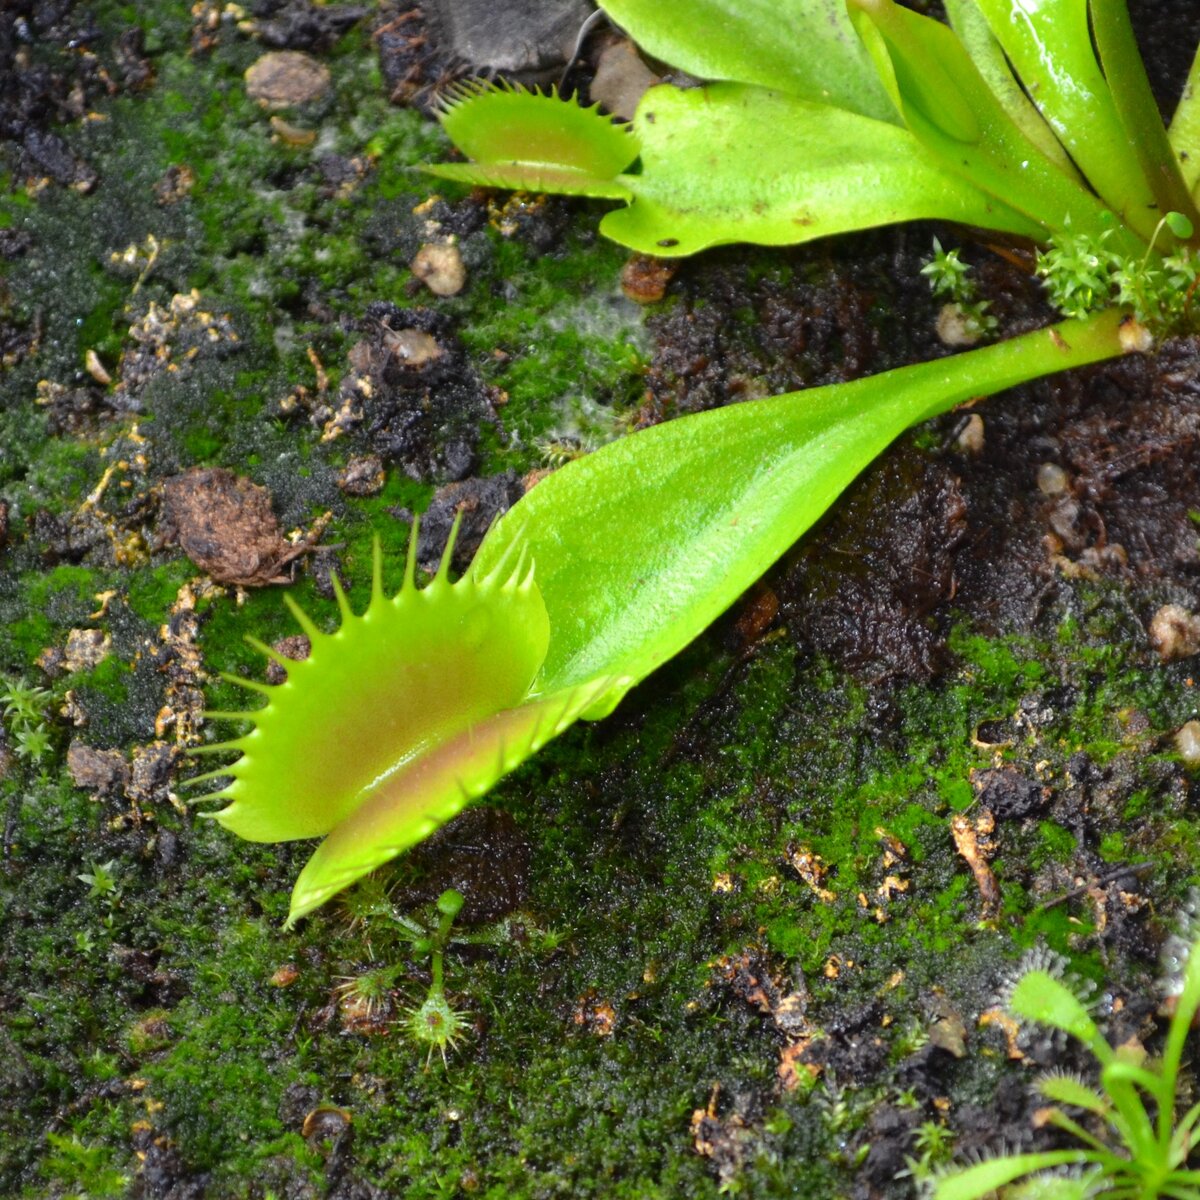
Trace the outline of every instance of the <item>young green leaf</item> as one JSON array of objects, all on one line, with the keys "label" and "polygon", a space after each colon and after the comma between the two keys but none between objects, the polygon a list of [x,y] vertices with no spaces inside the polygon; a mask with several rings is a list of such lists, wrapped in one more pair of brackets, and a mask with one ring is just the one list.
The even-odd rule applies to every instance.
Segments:
[{"label": "young green leaf", "polygon": [[1077,183],[1081,181],[1078,171],[1049,126],[1016,79],[1003,49],[993,33],[976,0],[944,0],[948,18],[953,29],[998,101],[1024,135],[1066,174]]},{"label": "young green leaf", "polygon": [[647,253],[684,255],[721,243],[795,244],[836,233],[923,218],[938,218],[1038,238],[1042,227],[962,177],[939,166],[907,130],[853,113],[755,87],[728,83],[695,89],[656,86],[645,95],[634,120],[635,135],[642,148],[642,171],[620,179],[633,198],[631,206],[606,214],[600,230],[614,240]]},{"label": "young green leaf", "polygon": [[1157,213],[1170,219],[1171,215],[1181,216],[1191,226],[1200,219],[1168,138],[1140,56],[1125,0],[1090,0],[1091,28],[1117,116],[1140,167],[1141,174],[1155,197]]},{"label": "young green leaf", "polygon": [[602,0],[602,8],[648,53],[701,79],[753,84],[890,122],[896,118],[850,25],[843,0]]},{"label": "young green leaf", "polygon": [[1035,4],[1015,4],[1010,0],[976,0],[1026,89],[1057,136],[1099,195],[1147,240],[1161,214],[1156,207],[1154,194],[1114,103],[1113,94],[1096,59],[1088,19],[1088,0],[1040,0]]},{"label": "young green leaf", "polygon": [[892,0],[849,0],[852,16],[909,128],[945,170],[961,175],[1038,224],[1047,232],[1069,229],[1095,238],[1111,237],[1112,248],[1126,254],[1138,254],[1145,246],[1088,191],[1070,179],[1021,132],[992,92],[950,27],[899,6]]},{"label": "young green leaf", "polygon": [[1179,101],[1169,126],[1168,139],[1180,167],[1181,173],[1189,194],[1193,194],[1200,176],[1200,47],[1194,57]]},{"label": "young green leaf", "polygon": [[1013,989],[1009,1001],[1009,1006],[1014,1015],[1059,1029],[1087,1045],[1106,1064],[1114,1056],[1083,1003],[1063,982],[1046,971],[1035,969],[1024,973]]}]

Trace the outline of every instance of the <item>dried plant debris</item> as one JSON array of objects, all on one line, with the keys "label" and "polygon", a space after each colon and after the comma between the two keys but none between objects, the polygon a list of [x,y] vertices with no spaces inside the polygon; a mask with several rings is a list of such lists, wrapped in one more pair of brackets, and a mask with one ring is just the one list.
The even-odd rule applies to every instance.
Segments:
[{"label": "dried plant debris", "polygon": [[284,538],[272,508],[268,490],[223,468],[193,468],[164,482],[158,534],[160,546],[176,544],[216,582],[255,587],[292,582],[288,565],[314,547],[325,525],[320,520],[312,531],[291,542]]},{"label": "dried plant debris", "polygon": [[98,750],[77,739],[71,742],[67,752],[67,767],[73,784],[77,787],[86,789],[98,798],[124,794],[130,780],[130,767],[123,754],[116,749]]},{"label": "dried plant debris", "polygon": [[202,355],[224,356],[239,347],[239,337],[228,316],[207,311],[202,305],[202,298],[196,288],[187,293],[175,293],[165,309],[151,300],[144,314],[130,326],[128,335],[132,343],[122,355],[118,391],[136,394],[159,372],[176,370]]}]

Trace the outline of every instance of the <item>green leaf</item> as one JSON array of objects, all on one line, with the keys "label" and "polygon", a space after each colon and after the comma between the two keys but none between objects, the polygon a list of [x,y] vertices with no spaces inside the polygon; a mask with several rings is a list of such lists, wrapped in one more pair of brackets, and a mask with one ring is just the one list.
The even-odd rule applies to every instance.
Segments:
[{"label": "green leaf", "polygon": [[952,27],[984,79],[1001,105],[1026,137],[1032,142],[1072,180],[1081,181],[1078,171],[1044,119],[1030,100],[1012,72],[1009,62],[978,5],[977,0],[945,0],[945,7]]},{"label": "green leaf", "polygon": [[1034,1172],[1059,1166],[1081,1164],[1090,1160],[1087,1151],[1051,1151],[1003,1157],[989,1160],[939,1180],[933,1191],[934,1200],[980,1200],[1003,1186]]},{"label": "green leaf", "polygon": [[[1082,1002],[1062,981],[1043,970],[1036,969],[1025,972],[1012,990],[1009,1006],[1015,1015],[1062,1030],[1092,1048],[1102,1039],[1096,1025]],[[1112,1057],[1110,1049],[1103,1057],[1106,1062]]]},{"label": "green leaf", "polygon": [[1078,1079],[1066,1075],[1054,1074],[1042,1077],[1037,1084],[1038,1091],[1045,1097],[1055,1102],[1082,1108],[1101,1116],[1106,1115],[1110,1107],[1105,1099],[1097,1092]]},{"label": "green leaf", "polygon": [[840,232],[923,218],[941,218],[1037,238],[1041,227],[937,163],[906,130],[866,117],[759,88],[732,84],[717,84],[698,89],[652,88],[643,99],[635,119],[635,134],[642,147],[642,173],[621,178],[634,200],[629,208],[607,213],[600,230],[608,237],[646,253],[684,255],[721,243],[794,244]]},{"label": "green leaf", "polygon": [[573,101],[546,94],[473,82],[453,92],[440,117],[446,133],[473,162],[431,165],[424,169],[435,176],[472,184],[608,198],[626,198],[629,192],[615,178],[636,159],[639,147],[628,126],[618,125],[598,111],[598,107],[585,108]]},{"label": "green leaf", "polygon": [[[1172,148],[1140,56],[1125,0],[1090,0],[1091,28],[1117,116],[1141,169],[1141,174],[1157,202],[1157,213],[1170,221],[1171,215],[1182,216],[1189,226],[1200,219]],[[1191,233],[1176,236],[1191,238]]]},{"label": "green leaf", "polygon": [[851,14],[909,128],[946,171],[957,173],[1052,233],[1067,229],[1093,237],[1110,236],[1113,248],[1131,256],[1145,248],[1092,194],[1066,176],[1020,130],[991,91],[953,31],[937,21],[900,7],[891,0],[850,0]]},{"label": "green leaf", "polygon": [[550,623],[550,649],[534,687],[537,694],[553,693],[603,675],[621,678],[585,716],[604,716],[629,688],[683,648],[811,526],[852,479],[907,426],[966,400],[1043,374],[1118,354],[1118,314],[1109,312],[1082,322],[1068,322],[948,359],[912,366],[864,379],[696,414],[639,432],[569,464],[537,484],[491,529],[471,570],[490,573],[517,542],[529,544]]},{"label": "green leaf", "polygon": [[1097,61],[1088,22],[1088,0],[1040,0],[1035,4],[1015,4],[1010,0],[976,0],[1027,91],[1065,148],[1101,197],[1148,241],[1161,214],[1156,208],[1155,197],[1117,111],[1112,92]]},{"label": "green leaf", "polygon": [[891,122],[896,118],[847,17],[844,0],[601,0],[601,7],[648,53],[701,79],[753,84]]},{"label": "green leaf", "polygon": [[1189,193],[1194,193],[1200,174],[1200,47],[1194,57],[1179,101],[1170,124],[1168,134],[1170,143],[1179,162],[1182,175]]}]

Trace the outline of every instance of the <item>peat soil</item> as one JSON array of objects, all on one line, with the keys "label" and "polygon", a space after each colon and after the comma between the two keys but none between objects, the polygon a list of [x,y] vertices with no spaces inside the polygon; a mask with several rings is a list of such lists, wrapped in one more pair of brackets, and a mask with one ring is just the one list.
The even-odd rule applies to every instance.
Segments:
[{"label": "peat soil", "polygon": [[[376,535],[396,581],[413,512],[424,513],[418,562],[431,571],[460,512],[455,567],[464,568],[488,525],[547,470],[621,432],[710,407],[865,375],[944,354],[922,268],[934,236],[962,248],[1006,337],[1050,319],[1033,278],[957,229],[918,225],[780,253],[727,247],[678,264],[634,261],[595,237],[596,208],[429,185],[409,168],[447,151],[425,113],[471,67],[541,79],[562,69],[563,29],[524,27],[528,4],[485,40],[453,6],[259,0],[252,5],[28,3],[0,6],[0,786],[6,811],[0,886],[0,1192],[17,1196],[717,1196],[909,1197],[921,1172],[953,1156],[1058,1144],[1034,1119],[1033,1068],[1090,1069],[1072,1046],[1005,1027],[994,1000],[1023,951],[1049,946],[1094,986],[1109,1038],[1155,1048],[1161,1036],[1158,954],[1197,871],[1195,735],[1200,599],[1200,342],[1177,338],[1148,355],[1043,381],[943,417],[903,438],[726,618],[600,725],[577,730],[411,854],[289,934],[280,925],[306,847],[240,844],[182,802],[188,748],[215,737],[202,709],[236,707],[218,671],[262,672],[244,633],[304,657],[280,596],[285,585],[331,622],[335,575],[360,602]],[[446,975],[470,1028],[443,1066],[410,1032],[430,976],[406,931],[450,885],[467,897]],[[1131,5],[1164,108],[1178,91],[1200,31],[1193,3]],[[600,30],[571,72],[584,91],[613,35]]]}]

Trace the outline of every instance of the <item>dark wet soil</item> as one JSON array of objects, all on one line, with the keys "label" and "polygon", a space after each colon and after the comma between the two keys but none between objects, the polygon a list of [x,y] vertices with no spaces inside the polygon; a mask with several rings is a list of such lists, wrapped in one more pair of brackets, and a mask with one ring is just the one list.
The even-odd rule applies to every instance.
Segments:
[{"label": "dark wet soil", "polygon": [[[1113,628],[1153,660],[1144,631],[1163,603],[1200,609],[1200,345],[1180,338],[1157,353],[1035,384],[936,422],[880,460],[719,631],[735,649],[727,678],[656,763],[714,773],[745,705],[736,688],[785,629],[801,666],[827,663],[857,688],[878,741],[900,740],[898,688],[945,678],[961,666],[951,634],[966,619],[979,634],[1050,636],[1091,603],[1119,610]],[[120,500],[65,512],[49,500],[23,512],[13,530],[0,504],[0,540],[23,571],[117,567],[127,538],[145,537],[160,563],[178,549],[210,581],[255,589],[309,574],[327,595],[339,547],[303,563],[321,530],[300,524],[307,503],[379,502],[383,518],[407,520],[411,511],[385,482],[399,476],[429,489],[417,554],[424,570],[436,568],[456,516],[461,520],[453,563],[463,569],[494,516],[519,499],[527,480],[514,469],[480,475],[487,445],[504,435],[503,402],[464,343],[458,317],[414,293],[334,312],[311,281],[292,307],[346,337],[335,386],[300,386],[272,404],[280,439],[341,441],[347,461],[317,466],[303,485],[281,457],[269,488],[229,469],[193,465],[164,430],[158,458],[137,467],[138,445],[123,446],[132,484]],[[917,226],[776,256],[729,248],[650,276],[664,297],[649,319],[651,354],[631,425],[876,372],[946,352],[933,333],[935,309],[919,273],[935,231],[947,246],[961,241],[1005,335],[1040,325],[1048,314],[1029,275],[957,231]],[[785,1087],[806,1076],[885,1097],[847,1134],[853,1196],[898,1196],[915,1129],[952,1093],[958,1151],[1047,1147],[1053,1135],[1033,1127],[1034,1098],[1023,1079],[965,1054],[964,1038],[987,1039],[945,996],[924,992],[919,1020],[930,1040],[897,1060],[883,1030],[892,1017],[882,994],[815,1003],[803,975],[760,942],[749,917],[712,941],[750,947],[709,963],[697,1010],[731,1025],[760,1052],[759,1078],[717,1088],[676,1125],[718,1181],[733,1184],[760,1151],[764,1128]],[[1111,988],[1111,1038],[1153,1038],[1153,1005],[1141,983],[1156,961],[1165,926],[1142,888],[1143,871],[1103,844],[1139,790],[1181,817],[1191,806],[1189,777],[1176,760],[1074,755],[1051,785],[1032,761],[978,770],[969,779],[975,807],[1016,840],[1051,822],[1075,842],[1070,861],[1009,862],[1005,881],[1054,905],[1083,891],[1097,914],[1099,954],[1132,975]],[[153,811],[170,812],[179,757],[163,732],[196,716],[204,674],[196,643],[202,618],[187,606],[145,617],[121,609],[114,638],[142,648],[124,725],[84,688],[71,709],[83,734],[61,738],[71,782],[95,798],[96,857],[126,855],[143,875],[176,887],[190,850],[173,829],[154,827]],[[0,138],[12,177],[85,193],[106,186],[102,169],[75,154],[60,131],[106,97],[154,87],[154,65],[136,31],[101,38],[82,6],[12,2],[0,10]],[[395,101],[425,104],[464,69],[464,43],[447,7],[319,5],[302,0],[263,0],[248,7],[252,35],[265,47],[324,56],[346,31],[366,22],[379,51],[383,85]],[[174,367],[237,356],[230,322],[194,316],[184,293],[179,312],[141,304],[112,387],[86,372],[41,394],[50,439],[87,439],[140,412]],[[467,894],[464,928],[500,921],[530,906],[536,847],[508,811],[478,806],[417,850],[395,905],[418,910],[450,886]],[[616,885],[596,903],[614,905],[656,870],[662,833],[637,808],[637,774],[618,762],[595,787],[598,800],[619,794],[595,840],[629,851]],[[179,1199],[212,1195],[208,1178],[163,1130],[144,1120],[130,1134],[139,1165],[130,1195]],[[191,985],[161,946],[115,946],[107,967],[130,1010],[175,1009]],[[1161,97],[1175,94],[1200,30],[1194,4],[1133,4]],[[984,747],[1053,738],[1081,700],[1074,683],[1053,680],[974,732]],[[369,1183],[355,1162],[365,1139],[341,1116],[305,1135],[322,1158],[325,1195],[350,1198],[404,1194]],[[0,1080],[55,1131],[80,1107],[128,1097],[132,1084],[59,1083],[65,1102],[38,1094],[41,1078],[23,1058]],[[489,254],[487,196],[470,195],[422,213],[470,256]],[[38,355],[45,322],[37,311],[15,311],[0,283],[0,354],[8,367]],[[375,252],[411,258],[421,237],[409,207],[382,202],[368,234]],[[558,253],[575,209],[554,203],[522,210],[518,238],[541,253]],[[563,1021],[578,1036],[609,1037],[614,1007],[586,990]],[[280,1120],[296,1134],[338,1082],[289,1086]],[[301,183],[348,195],[366,167],[329,155]],[[668,674],[596,739],[624,737],[679,677]],[[1039,1067],[1086,1068],[1080,1055],[1048,1038],[1020,1048]],[[818,895],[824,878],[803,847],[790,847],[782,873]],[[298,1009],[292,1029],[337,1028],[329,993]],[[547,34],[520,44],[520,70],[544,70],[561,38]],[[869,886],[901,891],[917,870],[898,850]],[[778,804],[780,823],[811,801],[805,793],[776,800],[770,779],[746,806]],[[293,863],[246,866],[257,887],[285,888]],[[88,720],[141,743],[127,750],[90,745]],[[209,53],[227,33],[218,17],[195,25],[196,54]],[[29,241],[0,229],[0,256],[18,268]],[[992,977],[956,998],[984,1009]],[[313,1194],[282,1166],[284,1195]],[[7,987],[0,1004],[15,1011],[22,1001]],[[294,637],[279,652],[298,658],[304,649]],[[512,39],[487,57],[510,61]],[[166,202],[185,183],[164,180]],[[65,669],[44,659],[47,682]],[[998,1032],[987,1053],[1006,1052]]]}]

